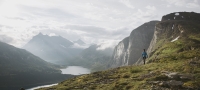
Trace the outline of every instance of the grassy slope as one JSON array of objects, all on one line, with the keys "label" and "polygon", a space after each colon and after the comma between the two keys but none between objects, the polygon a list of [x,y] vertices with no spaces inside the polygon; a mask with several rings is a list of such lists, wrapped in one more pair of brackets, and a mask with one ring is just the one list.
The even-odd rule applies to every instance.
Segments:
[{"label": "grassy slope", "polygon": [[[51,87],[47,88],[42,88],[45,90],[51,89],[52,90],[67,90],[80,89],[80,90],[84,89],[88,89],[92,90],[96,89],[101,90],[119,90],[123,89],[125,90],[129,89],[133,90],[142,89],[150,89],[152,86],[152,84],[149,84],[148,81],[167,81],[171,80],[166,76],[161,73],[164,71],[177,72],[183,74],[188,74],[193,77],[192,79],[182,80],[178,80],[184,82],[183,86],[181,87],[187,88],[196,89],[200,87],[200,32],[200,25],[196,23],[192,22],[178,22],[178,25],[181,26],[184,31],[184,32],[177,41],[173,42],[169,42],[173,39],[168,37],[164,35],[166,34],[160,35],[160,36],[155,47],[155,49],[152,54],[150,58],[149,59],[148,57],[149,63],[145,65],[131,66],[127,66],[108,70],[104,71],[97,72],[90,74],[84,75],[67,80],[60,83],[56,86]],[[172,24],[167,22],[163,24]],[[170,87],[162,87],[165,88],[172,88]],[[195,63],[196,64],[191,64],[191,62]]]}]

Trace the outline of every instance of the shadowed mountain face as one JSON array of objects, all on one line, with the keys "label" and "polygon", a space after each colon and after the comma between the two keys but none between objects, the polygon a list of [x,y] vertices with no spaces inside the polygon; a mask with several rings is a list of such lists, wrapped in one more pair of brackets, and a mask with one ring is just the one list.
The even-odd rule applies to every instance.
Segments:
[{"label": "shadowed mountain face", "polygon": [[34,55],[30,53],[25,50],[16,48],[13,46],[9,45],[5,43],[0,42],[0,89],[3,90],[17,90],[21,88],[22,87],[26,88],[43,84],[54,83],[55,83],[64,79],[71,77],[71,75],[61,75],[61,71],[57,68],[61,68],[59,66],[49,63]]},{"label": "shadowed mountain face", "polygon": [[131,65],[135,63],[141,56],[141,54],[143,50],[143,49],[147,49],[148,48],[151,41],[152,40],[155,27],[156,23],[158,23],[158,21],[150,21],[152,22],[148,22],[140,26],[132,31],[129,37],[126,38],[120,42],[119,43],[115,48],[114,51],[112,58],[111,67],[115,67],[127,65]]},{"label": "shadowed mountain face", "polygon": [[52,63],[59,64],[64,64],[62,63],[66,60],[72,59],[71,58],[78,54],[83,50],[79,48],[73,48],[73,43],[70,41],[60,36],[52,36],[44,35],[40,33],[40,34],[37,35],[32,38],[23,48],[29,51],[35,55],[40,57],[45,60]]}]

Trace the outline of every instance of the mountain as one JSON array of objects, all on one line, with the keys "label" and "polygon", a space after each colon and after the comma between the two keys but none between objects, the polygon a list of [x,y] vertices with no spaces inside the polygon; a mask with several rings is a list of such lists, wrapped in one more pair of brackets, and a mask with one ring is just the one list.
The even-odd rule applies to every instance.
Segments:
[{"label": "mountain", "polygon": [[64,64],[62,63],[66,60],[72,59],[71,58],[78,54],[83,50],[79,48],[73,48],[74,43],[60,36],[52,36],[44,35],[41,33],[39,33],[39,34],[33,37],[23,48],[37,56],[38,56],[47,61],[52,63],[59,64]]},{"label": "mountain", "polygon": [[74,58],[68,62],[71,65],[76,65],[85,67],[91,69],[91,71],[95,71],[104,70],[108,68],[108,64],[110,61],[112,55],[113,49],[111,48],[107,48],[102,50],[98,50],[98,48],[101,46],[99,45],[94,44],[96,45],[91,45],[91,46],[85,49],[78,55]]},{"label": "mountain", "polygon": [[34,55],[30,53],[25,50],[21,49],[15,47],[2,42],[0,42],[0,89],[3,90],[16,90],[22,88],[20,87],[28,88],[39,85],[44,84],[55,83],[61,81],[70,77],[72,77],[72,75],[62,75],[60,69],[59,71],[60,66],[49,63]]},{"label": "mountain", "polygon": [[[157,23],[155,29],[152,40],[147,44],[149,45],[148,50],[149,58],[147,58],[148,63],[144,65],[132,65],[115,68],[109,70],[97,72],[90,74],[84,75],[64,81],[55,86],[47,88],[39,89],[41,90],[58,89],[64,89],[68,90],[73,89],[106,90],[165,90],[200,90],[200,25],[199,21],[200,15],[199,13],[183,12],[176,12],[163,16],[164,19]],[[175,20],[171,18],[178,15],[186,17],[190,17],[192,19],[179,19]],[[139,43],[140,41],[134,42]]]},{"label": "mountain", "polygon": [[152,21],[145,23],[132,31],[129,37],[127,37],[120,42],[119,43],[115,48],[112,57],[112,61],[110,66],[113,67],[117,67],[127,65],[131,65],[137,62],[140,57],[141,57],[141,52],[142,54],[143,49],[148,49],[150,43],[153,37],[153,35],[156,23],[160,22],[158,21]]},{"label": "mountain", "polygon": [[80,39],[79,39],[76,41],[73,42],[76,43],[80,45],[85,45],[85,43]]}]

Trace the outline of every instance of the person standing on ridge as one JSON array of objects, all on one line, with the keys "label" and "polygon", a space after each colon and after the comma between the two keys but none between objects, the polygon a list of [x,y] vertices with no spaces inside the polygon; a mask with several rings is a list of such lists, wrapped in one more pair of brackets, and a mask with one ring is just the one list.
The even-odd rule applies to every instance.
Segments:
[{"label": "person standing on ridge", "polygon": [[148,56],[144,48],[144,51],[142,52],[143,62],[144,60],[144,64],[145,66],[145,61]]}]

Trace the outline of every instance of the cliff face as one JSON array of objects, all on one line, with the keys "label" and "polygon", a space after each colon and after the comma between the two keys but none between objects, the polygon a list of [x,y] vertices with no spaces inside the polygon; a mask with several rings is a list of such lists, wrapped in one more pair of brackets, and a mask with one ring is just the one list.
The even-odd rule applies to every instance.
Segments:
[{"label": "cliff face", "polygon": [[[177,13],[172,13],[164,16],[162,17],[162,21],[156,24],[154,35],[152,40],[147,51],[150,55],[148,56],[152,57],[150,56],[154,57],[150,59],[158,59],[162,52],[158,52],[160,48],[164,45],[169,42],[174,42],[178,40],[180,41],[182,40],[186,41],[184,40],[191,41],[187,43],[187,44],[192,42],[195,43],[198,41],[191,40],[193,36],[194,38],[195,36],[195,34],[200,32],[198,32],[198,31],[200,19],[200,15],[199,13],[187,12],[175,12]],[[178,50],[178,52],[186,51],[192,49],[192,48],[196,48],[198,46],[194,46],[190,45],[185,48],[183,48],[178,47],[176,48],[180,48]],[[174,17],[178,17],[180,18],[172,19],[172,18]],[[142,62],[141,58],[138,62]],[[186,43],[187,42],[182,42],[182,43]],[[184,46],[184,47],[187,45],[185,44]],[[165,50],[164,47],[163,50]],[[181,47],[183,47],[182,45]]]},{"label": "cliff face", "polygon": [[119,43],[115,48],[114,51],[112,58],[112,62],[111,67],[115,67],[127,65],[131,65],[138,61],[138,60],[141,56],[141,54],[143,50],[143,49],[147,49],[149,46],[151,40],[152,40],[155,27],[155,24],[159,22],[157,21],[153,21],[146,23],[137,28],[131,32],[130,36],[126,38],[120,42]]},{"label": "cliff face", "polygon": [[199,13],[189,12],[174,12],[176,13],[171,13],[164,16],[163,16],[161,21],[175,20],[186,20],[193,21],[194,20],[200,22],[200,17],[199,16],[200,14]]},{"label": "cliff face", "polygon": [[119,43],[119,44],[115,47],[114,52],[112,56],[112,62],[111,67],[116,67],[124,65],[128,65],[128,52],[127,51],[129,43],[129,37],[128,37],[124,39],[120,42]]}]

